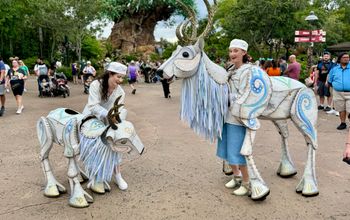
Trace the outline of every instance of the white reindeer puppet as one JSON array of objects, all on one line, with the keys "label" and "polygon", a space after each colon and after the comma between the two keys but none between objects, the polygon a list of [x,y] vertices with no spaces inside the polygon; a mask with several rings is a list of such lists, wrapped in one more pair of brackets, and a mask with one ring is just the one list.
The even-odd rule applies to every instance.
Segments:
[{"label": "white reindeer puppet", "polygon": [[[71,191],[69,201],[69,205],[76,207],[85,207],[89,206],[89,202],[93,202],[93,198],[81,187],[79,180],[79,173],[84,178],[89,180],[88,187],[94,191],[99,193],[103,193],[110,190],[109,181],[111,180],[115,166],[120,163],[121,154],[135,155],[142,154],[144,147],[136,132],[132,123],[120,118],[118,109],[123,105],[118,103],[121,96],[116,99],[113,109],[109,110],[108,117],[109,124],[106,125],[94,116],[85,116],[73,110],[64,108],[59,108],[50,112],[47,117],[42,117],[38,120],[37,127],[37,131],[38,137],[41,147],[40,155],[42,167],[46,178],[46,186],[43,194],[48,197],[56,197],[66,191],[65,187],[57,181],[53,174],[49,161],[49,154],[54,143],[58,144],[64,147],[64,156],[69,159],[68,166],[68,177]],[[82,172],[78,166],[77,160],[80,154],[80,159],[84,164],[86,173]],[[102,189],[93,185],[97,183],[102,183]]]},{"label": "white reindeer puppet", "polygon": [[[229,76],[225,69],[214,63],[209,59],[203,50],[204,44],[203,38],[199,37],[196,44],[177,48],[169,59],[159,67],[158,72],[165,78],[171,78],[175,76],[183,79],[180,116],[184,120],[189,123],[190,127],[199,134],[212,141],[221,136],[221,131],[227,110],[243,125],[247,128],[241,152],[245,156],[250,180],[251,196],[252,200],[262,200],[266,198],[270,191],[257,169],[253,159],[252,146],[254,142],[256,130],[260,127],[259,119],[269,120],[273,122],[282,137],[282,158],[277,173],[283,177],[290,177],[297,173],[289,154],[287,141],[288,135],[287,119],[291,119],[304,137],[308,148],[307,160],[303,176],[296,188],[297,192],[305,196],[315,196],[319,194],[315,172],[315,151],[317,147],[317,104],[314,92],[298,81],[284,77],[270,77],[258,67],[251,65],[245,65],[249,73],[244,75],[242,95],[231,93],[228,88]],[[227,108],[230,101],[231,107]]]}]

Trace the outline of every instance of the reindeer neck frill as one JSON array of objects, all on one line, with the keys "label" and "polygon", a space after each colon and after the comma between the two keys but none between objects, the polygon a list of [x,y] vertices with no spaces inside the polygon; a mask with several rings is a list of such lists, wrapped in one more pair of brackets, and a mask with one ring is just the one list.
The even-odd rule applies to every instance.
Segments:
[{"label": "reindeer neck frill", "polygon": [[213,142],[219,137],[221,137],[222,129],[226,114],[228,110],[229,89],[227,83],[219,84],[209,75],[203,58],[202,57],[198,68],[198,72],[191,77],[183,80],[182,91],[180,116],[182,121],[186,121],[195,132],[200,135]]}]

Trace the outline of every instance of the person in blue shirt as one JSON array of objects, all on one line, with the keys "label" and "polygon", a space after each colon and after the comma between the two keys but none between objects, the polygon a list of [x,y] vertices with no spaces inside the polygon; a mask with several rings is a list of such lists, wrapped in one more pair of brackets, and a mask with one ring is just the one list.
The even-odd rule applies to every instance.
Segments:
[{"label": "person in blue shirt", "polygon": [[332,68],[329,74],[328,81],[328,85],[333,86],[333,96],[334,106],[336,110],[340,112],[340,118],[341,124],[336,129],[341,130],[346,129],[347,126],[345,122],[346,118],[346,112],[350,113],[350,67],[349,60],[350,58],[348,53],[343,53],[338,56],[338,65]]}]

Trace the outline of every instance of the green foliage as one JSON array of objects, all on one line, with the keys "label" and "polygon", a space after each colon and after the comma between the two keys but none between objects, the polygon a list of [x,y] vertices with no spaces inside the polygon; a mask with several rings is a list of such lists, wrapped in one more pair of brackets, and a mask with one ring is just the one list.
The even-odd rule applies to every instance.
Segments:
[{"label": "green foliage", "polygon": [[55,71],[58,72],[63,72],[66,76],[68,80],[72,80],[72,72],[71,67],[69,67],[63,66],[59,68]]},{"label": "green foliage", "polygon": [[[182,9],[178,7],[175,0],[104,0],[103,9],[105,16],[112,20],[117,21],[134,14],[142,13],[147,12],[154,11],[155,8],[160,7],[164,7],[164,6],[172,8],[177,9],[179,13],[182,13]],[[195,2],[192,0],[182,0],[186,5],[193,6]]]},{"label": "green foliage", "polygon": [[155,53],[151,53],[153,54],[150,54],[150,60],[154,62],[154,61],[158,61],[162,59],[162,58],[159,54]]},{"label": "green foliage", "polygon": [[104,53],[103,48],[100,41],[98,41],[95,37],[91,36],[86,36],[88,37],[85,37],[82,43],[82,54],[83,54],[85,58],[89,60],[93,58],[98,59],[102,58],[102,57]]},{"label": "green foliage", "polygon": [[166,45],[166,46],[163,52],[162,57],[165,59],[170,58],[172,54],[174,50],[175,52],[177,45],[177,43],[173,43],[175,44],[170,44]]},{"label": "green foliage", "polygon": [[61,50],[64,42],[64,37],[68,36],[70,45],[76,49],[77,55],[80,59],[81,42],[85,35],[93,30],[88,30],[88,25],[101,17],[100,8],[102,0],[86,0],[82,1],[70,0],[63,0],[59,1],[53,0],[27,0],[23,1],[15,0],[2,0],[0,3],[1,12],[0,21],[0,54],[6,58],[15,54],[21,58],[36,56],[43,56],[51,61],[56,57],[57,51]]},{"label": "green foliage", "polygon": [[[24,64],[27,66],[31,73],[35,73],[33,71],[34,69],[35,64],[36,66],[36,62],[38,58],[39,57],[28,57],[30,58],[23,59]],[[48,63],[48,61],[45,62]]]}]

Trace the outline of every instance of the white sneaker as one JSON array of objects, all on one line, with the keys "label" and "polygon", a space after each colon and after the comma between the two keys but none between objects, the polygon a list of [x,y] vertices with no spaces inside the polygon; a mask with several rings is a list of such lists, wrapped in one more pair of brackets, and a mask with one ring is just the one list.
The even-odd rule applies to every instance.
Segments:
[{"label": "white sneaker", "polygon": [[333,109],[330,110],[325,113],[330,114],[335,114],[336,111]]},{"label": "white sneaker", "polygon": [[242,183],[242,185],[237,189],[232,192],[233,195],[240,196],[246,196],[250,195],[251,191],[250,193],[250,188],[249,183]]},{"label": "white sneaker", "polygon": [[241,180],[241,176],[234,176],[233,179],[231,179],[227,184],[226,182],[225,187],[231,189],[235,188],[235,187],[240,185]]},{"label": "white sneaker", "polygon": [[23,109],[24,109],[24,108],[23,104],[16,112],[16,114],[21,114]]},{"label": "white sneaker", "polygon": [[335,111],[335,115],[338,116],[340,115],[338,111]]},{"label": "white sneaker", "polygon": [[126,190],[128,187],[128,185],[124,179],[122,178],[121,173],[117,173],[115,177],[115,183],[119,186],[117,187],[121,190]]}]

